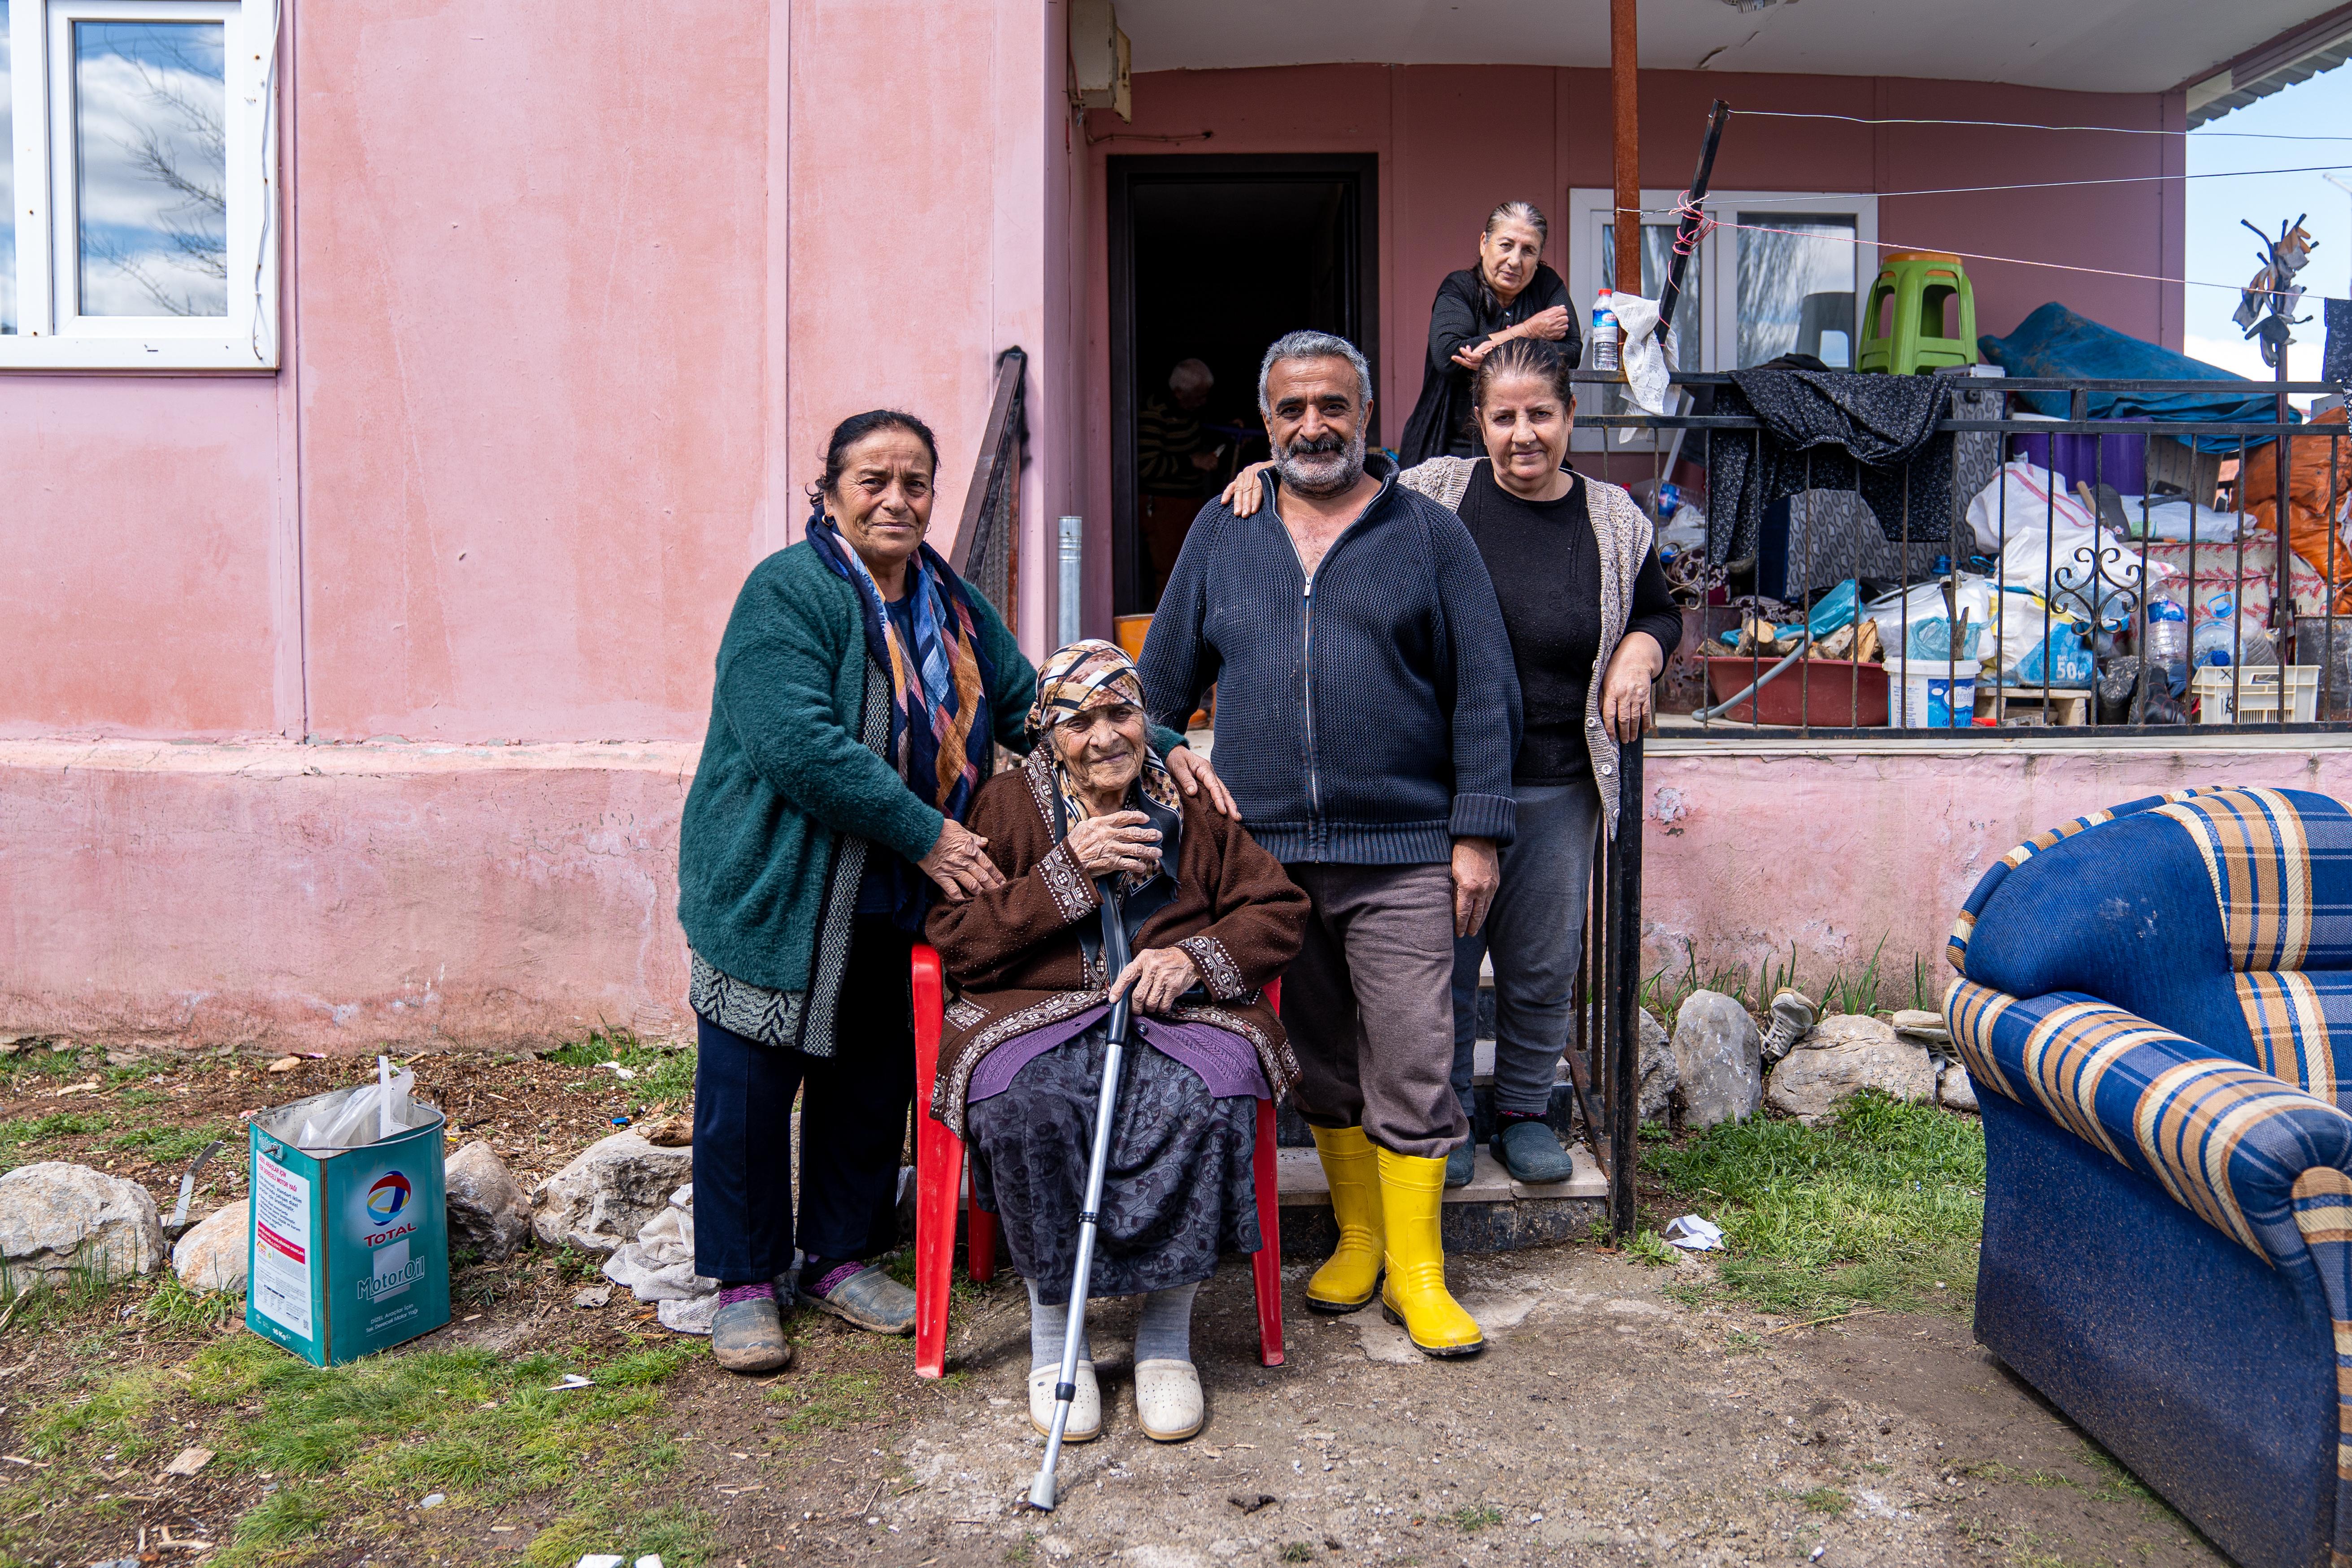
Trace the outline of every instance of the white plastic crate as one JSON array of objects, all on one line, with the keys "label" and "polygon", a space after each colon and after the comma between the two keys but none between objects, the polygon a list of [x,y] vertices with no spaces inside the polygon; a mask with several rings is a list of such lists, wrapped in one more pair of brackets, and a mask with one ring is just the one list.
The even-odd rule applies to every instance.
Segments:
[{"label": "white plastic crate", "polygon": [[2283,721],[2306,723],[2315,721],[2320,668],[2311,666],[2263,666],[2231,667],[2205,666],[2192,672],[2191,693],[2199,699],[2199,723],[2207,724],[2281,722],[2282,678],[2291,706]]}]

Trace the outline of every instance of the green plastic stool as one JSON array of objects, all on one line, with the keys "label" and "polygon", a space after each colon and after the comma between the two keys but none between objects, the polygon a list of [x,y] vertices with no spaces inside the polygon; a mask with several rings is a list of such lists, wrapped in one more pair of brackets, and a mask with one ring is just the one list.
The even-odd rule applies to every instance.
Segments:
[{"label": "green plastic stool", "polygon": [[[1906,251],[1888,254],[1869,292],[1862,323],[1863,335],[1855,363],[1858,371],[1909,374],[1941,367],[1974,364],[1978,360],[1972,289],[1958,257],[1943,253]],[[1957,297],[1958,338],[1928,334],[1928,322],[1940,333],[1947,301]],[[1892,317],[1882,326],[1882,316]]]}]

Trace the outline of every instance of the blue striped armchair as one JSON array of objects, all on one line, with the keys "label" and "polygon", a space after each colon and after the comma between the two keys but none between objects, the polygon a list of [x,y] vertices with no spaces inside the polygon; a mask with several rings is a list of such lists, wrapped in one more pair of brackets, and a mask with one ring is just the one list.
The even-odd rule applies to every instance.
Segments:
[{"label": "blue striped armchair", "polygon": [[1976,1323],[1976,1337],[2247,1568],[2352,1563],[2352,1115],[2338,1108],[2352,1092],[2352,813],[2334,799],[2297,791],[2220,787],[2152,797],[2084,817],[2020,845],[1982,878],[1954,930],[1946,1019],[1980,1102],[1989,1152]]}]

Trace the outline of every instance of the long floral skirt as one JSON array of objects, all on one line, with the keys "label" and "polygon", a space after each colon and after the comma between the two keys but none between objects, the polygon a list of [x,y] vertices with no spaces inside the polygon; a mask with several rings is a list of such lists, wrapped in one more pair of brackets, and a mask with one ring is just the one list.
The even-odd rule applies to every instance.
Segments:
[{"label": "long floral skirt", "polygon": [[[1253,1171],[1256,1105],[1251,1097],[1214,1098],[1193,1070],[1137,1038],[1127,1049],[1093,1260],[1090,1294],[1100,1297],[1137,1294],[1206,1279],[1223,1251],[1255,1252],[1261,1247]],[[996,1213],[1015,1268],[1050,1306],[1068,1301],[1107,1042],[1107,1026],[1100,1023],[1023,1066],[1006,1090],[969,1106],[974,1202]]]}]

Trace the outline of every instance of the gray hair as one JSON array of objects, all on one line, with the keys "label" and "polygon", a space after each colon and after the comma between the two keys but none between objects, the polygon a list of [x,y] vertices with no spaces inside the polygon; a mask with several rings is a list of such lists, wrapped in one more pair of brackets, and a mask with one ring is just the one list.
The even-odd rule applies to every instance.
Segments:
[{"label": "gray hair", "polygon": [[1258,382],[1258,398],[1261,414],[1271,413],[1268,393],[1271,371],[1277,363],[1294,360],[1336,358],[1349,362],[1359,378],[1361,403],[1368,405],[1373,401],[1371,373],[1366,358],[1355,345],[1337,334],[1304,330],[1286,333],[1271,344],[1262,361]]},{"label": "gray hair", "polygon": [[1172,368],[1169,379],[1170,389],[1179,394],[1192,390],[1206,391],[1213,385],[1214,378],[1210,367],[1199,358],[1188,358],[1180,362]]}]

